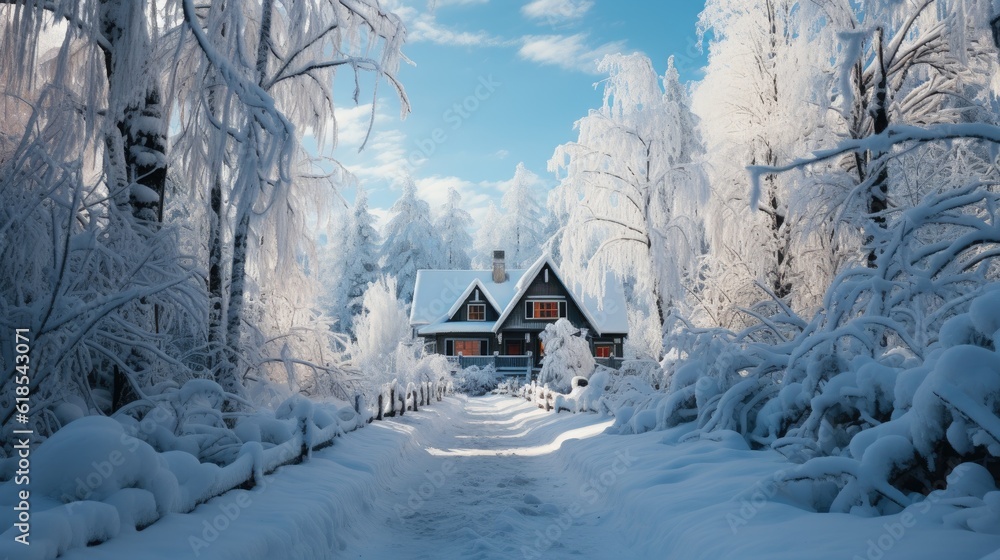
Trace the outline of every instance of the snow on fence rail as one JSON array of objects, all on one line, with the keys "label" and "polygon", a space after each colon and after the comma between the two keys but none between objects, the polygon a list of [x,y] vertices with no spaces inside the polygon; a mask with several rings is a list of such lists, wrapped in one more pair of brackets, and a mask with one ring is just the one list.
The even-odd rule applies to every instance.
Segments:
[{"label": "snow on fence rail", "polygon": [[588,411],[593,412],[599,412],[600,400],[611,380],[610,370],[599,370],[592,375],[589,380],[582,377],[575,377],[572,381],[572,391],[567,395],[551,389],[547,383],[541,384],[534,380],[520,388],[515,395],[537,404],[539,408],[558,413],[563,410],[576,413]]},{"label": "snow on fence rail", "polygon": [[387,417],[393,417],[397,415],[397,404],[400,417],[408,410],[417,411],[420,406],[430,405],[433,398],[440,402],[445,395],[454,391],[451,383],[445,383],[426,381],[414,384],[410,383],[404,388],[397,382],[386,384],[378,396],[374,420],[382,420]]},{"label": "snow on fence rail", "polygon": [[[271,414],[246,415],[233,431],[244,438],[232,461],[223,465],[203,461],[192,452],[177,450],[158,451],[146,438],[163,448],[161,425],[147,419],[130,423],[103,416],[87,416],[69,423],[33,451],[31,494],[36,503],[51,503],[55,506],[32,511],[32,540],[29,548],[14,541],[18,527],[12,523],[0,536],[0,556],[52,560],[75,548],[89,547],[111,539],[123,532],[146,528],[168,515],[189,513],[201,504],[230,491],[266,485],[265,476],[286,465],[298,464],[309,459],[314,451],[333,445],[335,439],[372,421],[417,409],[452,392],[451,383],[420,382],[401,387],[398,383],[385,387],[389,397],[387,411],[382,393],[378,399],[379,406],[374,417],[358,395],[353,404],[339,407],[330,403],[316,403],[298,395],[288,399]],[[66,523],[75,516],[85,515],[87,523]],[[221,430],[208,430],[216,439],[220,438]]]}]

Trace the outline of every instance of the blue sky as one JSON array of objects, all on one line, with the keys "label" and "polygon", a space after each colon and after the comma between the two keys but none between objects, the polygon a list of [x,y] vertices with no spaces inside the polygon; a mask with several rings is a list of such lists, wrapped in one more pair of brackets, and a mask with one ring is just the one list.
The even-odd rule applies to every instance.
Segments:
[{"label": "blue sky", "polygon": [[[593,61],[607,53],[640,51],[649,56],[660,73],[672,54],[684,80],[698,80],[705,56],[697,47],[696,23],[703,1],[671,0],[389,0],[382,3],[401,16],[409,32],[404,52],[414,65],[404,65],[399,74],[413,108],[406,120],[399,119],[399,102],[387,84],[380,85],[374,130],[365,150],[357,151],[371,115],[371,82],[363,84],[360,107],[350,101],[352,86],[345,73],[339,77],[338,144],[333,154],[369,191],[372,210],[381,217],[399,194],[394,178],[408,172],[416,181],[420,194],[436,209],[443,204],[449,185],[458,188],[473,216],[481,216],[491,200],[498,203],[519,161],[538,176],[539,201],[557,181],[545,167],[556,146],[575,139],[573,123],[601,104],[601,90],[593,86],[602,79]],[[354,196],[349,188],[343,194],[350,203]]]}]

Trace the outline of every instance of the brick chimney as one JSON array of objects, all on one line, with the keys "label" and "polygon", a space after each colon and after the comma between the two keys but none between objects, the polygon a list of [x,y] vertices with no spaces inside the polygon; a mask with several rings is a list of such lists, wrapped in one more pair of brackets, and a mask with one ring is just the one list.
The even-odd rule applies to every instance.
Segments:
[{"label": "brick chimney", "polygon": [[507,277],[505,267],[505,252],[501,250],[495,250],[493,253],[493,273],[492,278],[495,283],[501,283],[505,282]]}]

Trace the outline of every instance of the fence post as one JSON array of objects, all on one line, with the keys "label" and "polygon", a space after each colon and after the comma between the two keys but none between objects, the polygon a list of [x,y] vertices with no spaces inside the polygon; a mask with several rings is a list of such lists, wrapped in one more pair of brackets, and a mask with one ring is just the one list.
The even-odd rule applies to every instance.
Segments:
[{"label": "fence post", "polygon": [[311,453],[311,444],[309,436],[311,418],[307,415],[302,415],[298,417],[299,431],[301,436],[301,440],[299,456],[299,462],[305,461]]},{"label": "fence post", "polygon": [[383,395],[381,392],[378,397],[378,407],[377,412],[376,419],[380,421],[383,419],[383,405],[384,407],[383,399]]},{"label": "fence post", "polygon": [[417,390],[418,389],[414,388],[413,393],[413,410],[414,412],[418,411],[418,397]]},{"label": "fence post", "polygon": [[496,370],[498,366],[498,361],[499,351],[494,351],[493,356],[493,362],[494,370]]}]

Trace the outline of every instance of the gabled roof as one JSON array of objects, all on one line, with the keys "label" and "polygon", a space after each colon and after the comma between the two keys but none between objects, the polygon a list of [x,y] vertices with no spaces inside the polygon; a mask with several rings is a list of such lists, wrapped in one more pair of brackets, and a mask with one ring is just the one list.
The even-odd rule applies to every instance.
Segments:
[{"label": "gabled roof", "polygon": [[[557,267],[548,256],[542,256],[528,268],[507,270],[507,281],[500,283],[493,282],[492,270],[418,270],[410,319],[411,326],[417,327],[420,334],[434,334],[440,332],[460,332],[451,328],[462,328],[461,332],[496,332],[514,309],[535,278],[547,265],[570,293],[589,322],[600,336],[605,333],[627,333],[628,326],[624,291],[620,281],[609,273],[604,298],[584,295],[564,280]],[[495,322],[454,323],[444,325],[454,314],[472,291],[477,286],[485,298],[500,312],[500,318]]]},{"label": "gabled roof", "polygon": [[[413,302],[411,306],[410,321],[411,326],[419,326],[448,320],[469,294],[474,287],[479,286],[487,299],[501,314],[510,303],[516,291],[515,285],[526,270],[509,269],[507,272],[508,280],[500,284],[493,282],[491,270],[417,270]],[[488,331],[492,323],[484,323],[483,329]]]},{"label": "gabled roof", "polygon": [[[499,314],[504,308],[495,300],[490,292],[478,277],[473,280],[462,294],[456,299],[454,304],[449,310],[447,314],[447,319],[451,319],[460,308],[462,304],[470,295],[475,288],[479,289],[481,294],[493,307]],[[492,280],[492,271],[490,278]]]}]

